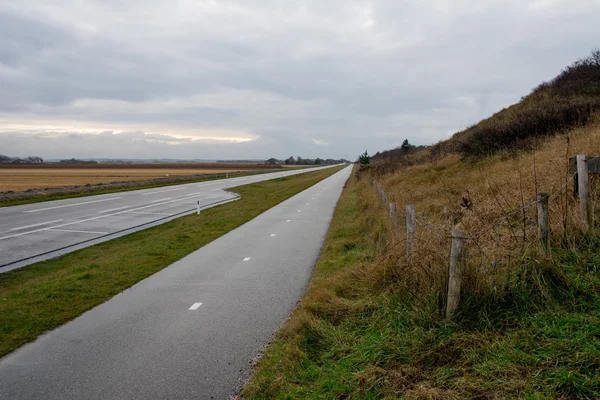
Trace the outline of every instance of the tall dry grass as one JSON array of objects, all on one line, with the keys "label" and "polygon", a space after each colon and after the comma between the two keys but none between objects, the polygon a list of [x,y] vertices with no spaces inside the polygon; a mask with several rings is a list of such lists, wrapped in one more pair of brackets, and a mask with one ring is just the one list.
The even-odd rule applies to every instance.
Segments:
[{"label": "tall dry grass", "polygon": [[[577,201],[573,195],[573,178],[568,172],[568,158],[577,154],[600,155],[600,119],[592,124],[536,144],[534,151],[497,155],[477,161],[468,161],[454,154],[426,163],[403,167],[390,173],[381,173],[381,169],[374,168],[371,173],[379,171],[375,178],[387,192],[388,201],[395,203],[400,211],[400,225],[393,226],[387,221],[390,234],[387,267],[391,278],[402,281],[406,289],[416,298],[438,301],[439,309],[444,309],[445,293],[452,227],[467,231],[466,252],[466,269],[463,283],[466,291],[501,300],[515,279],[544,279],[540,276],[524,278],[518,275],[524,264],[531,265],[532,260],[541,260],[545,272],[554,276],[550,279],[561,280],[560,274],[538,253],[537,218],[537,192],[549,193],[549,221],[551,246],[571,246],[585,239]],[[402,212],[407,204],[417,205],[417,234],[411,257],[406,257],[405,243],[406,235]],[[600,194],[597,176],[590,176],[590,190],[594,211],[599,209]],[[376,195],[366,179],[360,181],[361,189]]]}]

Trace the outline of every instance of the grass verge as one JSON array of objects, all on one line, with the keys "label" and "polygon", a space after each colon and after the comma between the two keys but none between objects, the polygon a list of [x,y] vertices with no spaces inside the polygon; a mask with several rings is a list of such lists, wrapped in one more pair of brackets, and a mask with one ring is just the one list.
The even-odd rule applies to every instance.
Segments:
[{"label": "grass verge", "polygon": [[286,199],[304,190],[340,170],[340,167],[306,173],[238,187],[234,190],[242,196],[239,201],[211,208],[198,215],[182,217],[160,225],[71,253],[61,257],[0,274],[0,356],[3,356],[47,331],[57,327],[124,290],[253,218]]},{"label": "grass verge", "polygon": [[600,392],[600,239],[592,237],[571,248],[554,248],[554,261],[550,266],[530,259],[516,272],[502,299],[480,298],[473,292],[465,293],[459,312],[453,320],[444,320],[436,310],[436,300],[416,302],[409,289],[399,284],[398,271],[390,260],[386,228],[381,211],[364,184],[352,176],[339,201],[323,250],[307,293],[267,350],[241,395],[247,399],[383,399],[412,398],[417,399],[596,398]]}]

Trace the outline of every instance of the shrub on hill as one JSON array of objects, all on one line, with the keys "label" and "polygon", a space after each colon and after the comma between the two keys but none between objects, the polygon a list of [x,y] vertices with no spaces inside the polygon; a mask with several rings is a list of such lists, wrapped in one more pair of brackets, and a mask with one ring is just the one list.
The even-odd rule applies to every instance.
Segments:
[{"label": "shrub on hill", "polygon": [[527,149],[532,147],[533,142],[537,138],[550,136],[589,123],[596,112],[600,111],[600,50],[595,50],[590,56],[581,59],[566,68],[555,78],[549,82],[542,83],[519,103],[501,111],[476,125],[456,134],[450,141],[457,142],[453,144],[440,143],[434,152],[441,153],[456,150],[465,157],[484,157],[505,150]]}]

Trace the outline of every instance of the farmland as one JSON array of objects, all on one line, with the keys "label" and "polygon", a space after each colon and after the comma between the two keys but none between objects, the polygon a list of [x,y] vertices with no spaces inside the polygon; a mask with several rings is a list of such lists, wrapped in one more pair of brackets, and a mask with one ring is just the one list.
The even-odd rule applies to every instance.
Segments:
[{"label": "farmland", "polygon": [[41,165],[12,165],[0,166],[0,192],[12,191],[19,192],[31,189],[38,189],[69,186],[115,182],[148,180],[158,178],[195,175],[245,171],[272,170],[279,166],[259,164],[104,164],[82,165],[47,164]]}]

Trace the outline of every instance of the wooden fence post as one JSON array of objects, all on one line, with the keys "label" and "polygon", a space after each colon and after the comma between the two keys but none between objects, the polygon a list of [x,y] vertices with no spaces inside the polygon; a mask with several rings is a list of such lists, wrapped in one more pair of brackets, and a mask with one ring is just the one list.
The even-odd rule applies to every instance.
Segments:
[{"label": "wooden fence post", "polygon": [[387,195],[385,189],[382,188],[381,191],[381,197],[382,207],[386,207],[387,203]]},{"label": "wooden fence post", "polygon": [[538,235],[541,247],[546,257],[550,256],[549,238],[548,215],[548,193],[540,192],[537,196],[538,228]]},{"label": "wooden fence post", "polygon": [[390,204],[389,202],[389,217],[392,222],[392,224],[394,227],[395,228],[398,224],[397,212],[397,208],[395,203],[391,202]]},{"label": "wooden fence post", "polygon": [[462,279],[463,267],[463,251],[466,234],[464,230],[452,229],[452,240],[450,260],[449,270],[448,289],[447,302],[446,317],[450,317],[456,309],[459,303]]},{"label": "wooden fence post", "polygon": [[407,205],[406,208],[406,254],[407,260],[410,260],[412,256],[412,248],[416,233],[416,205]]},{"label": "wooden fence post", "polygon": [[590,231],[593,225],[592,214],[590,208],[591,203],[589,202],[588,193],[588,172],[586,156],[582,154],[576,155],[577,168],[578,190],[580,206],[580,212],[583,225],[586,230]]}]

